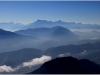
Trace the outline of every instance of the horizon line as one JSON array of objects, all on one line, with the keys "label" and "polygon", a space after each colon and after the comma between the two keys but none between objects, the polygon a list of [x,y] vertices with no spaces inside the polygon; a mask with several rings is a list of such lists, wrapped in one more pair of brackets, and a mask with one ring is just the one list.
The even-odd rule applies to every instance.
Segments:
[{"label": "horizon line", "polygon": [[42,21],[53,22],[62,21],[60,22],[72,23],[79,24],[83,24],[87,25],[85,24],[96,25],[100,25],[100,24],[94,23],[95,24],[88,23],[76,22],[71,22],[59,20],[54,21],[50,20],[48,20],[38,19],[30,23],[24,24],[25,23],[16,22],[16,23],[12,21],[6,22],[0,22],[1,23],[12,23],[16,24],[19,23],[17,24],[27,25],[31,24],[39,20]]}]

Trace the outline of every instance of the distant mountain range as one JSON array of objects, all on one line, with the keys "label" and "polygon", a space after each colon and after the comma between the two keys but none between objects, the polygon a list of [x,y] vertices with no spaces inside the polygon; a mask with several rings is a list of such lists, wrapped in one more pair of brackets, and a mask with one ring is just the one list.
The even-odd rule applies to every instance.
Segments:
[{"label": "distant mountain range", "polygon": [[74,39],[79,37],[68,29],[65,28],[61,26],[54,26],[56,27],[48,28],[39,28],[29,29],[23,30],[15,31],[15,33],[26,35],[31,35],[32,37],[32,35],[39,38],[42,38],[47,39],[45,38],[50,39],[51,38],[56,40],[57,39],[61,40],[64,39],[62,40],[66,39],[70,39],[69,40],[74,38]]},{"label": "distant mountain range", "polygon": [[0,29],[0,39],[7,39],[12,38],[21,37],[25,35],[21,35],[10,31],[5,31],[7,30]]},{"label": "distant mountain range", "polygon": [[[72,44],[76,42],[76,43],[80,43],[81,44],[82,42],[86,42],[86,40],[82,41],[79,40],[79,36],[78,36],[72,32],[68,29],[65,28],[61,26],[54,26],[56,27],[48,28],[37,28],[31,29],[21,30],[14,32],[6,31],[2,29],[0,29],[0,44],[1,50],[0,52],[5,51],[3,52],[8,51],[15,50],[23,48],[36,48],[44,50],[51,47],[54,47],[62,45]],[[90,42],[92,41],[94,40],[90,40]],[[88,39],[87,42],[89,41]]]},{"label": "distant mountain range", "polygon": [[75,58],[71,57],[63,57],[61,58],[57,58],[52,60],[45,63],[38,69],[32,72],[28,73],[29,74],[100,74],[100,65],[97,64],[86,59],[79,60]]},{"label": "distant mountain range", "polygon": [[36,28],[45,27],[49,27],[60,26],[68,24],[66,22],[62,22],[61,20],[53,22],[51,21],[43,20],[39,20],[38,18],[38,20],[22,28],[26,28],[24,29],[29,28]]},{"label": "distant mountain range", "polygon": [[73,33],[77,34],[77,35],[81,37],[79,38],[86,39],[99,39],[100,37],[99,33],[100,35],[100,31],[94,30],[90,31],[83,31],[85,32],[77,31],[73,31]]},{"label": "distant mountain range", "polygon": [[[29,46],[33,47],[31,46],[35,44],[32,42],[34,42],[39,38],[37,38],[33,36],[28,36],[15,33],[10,31],[5,31],[7,30],[0,29],[0,53],[3,52],[9,52],[10,51],[19,49],[28,47],[29,48],[31,47]],[[30,44],[31,42],[31,45]],[[33,43],[34,44],[32,44],[32,43]],[[28,44],[29,44],[29,45],[28,46]]]},{"label": "distant mountain range", "polygon": [[60,21],[51,22],[53,21],[42,20],[38,20],[22,28],[25,29],[30,28],[34,28],[47,27],[61,26],[62,26],[69,29],[71,28],[74,29],[72,28],[77,29],[100,29],[100,25],[96,24],[92,25],[93,24],[85,24],[72,22],[66,22],[59,20]]},{"label": "distant mountain range", "polygon": [[[23,63],[23,62],[27,62],[33,59],[37,58],[37,59],[41,57],[42,55],[49,56],[53,59],[57,57],[62,57],[71,56],[81,59],[85,58],[100,64],[100,35],[99,37],[100,32],[98,31],[100,29],[100,25],[94,24],[96,25],[85,24],[70,22],[64,22],[60,20],[55,22],[44,20],[38,20],[33,23],[27,25],[19,24],[21,23],[16,23],[16,24],[12,22],[8,23],[0,23],[0,68],[4,65],[3,67],[7,66],[11,66],[13,68]],[[39,64],[39,66],[29,67],[24,67],[12,73],[24,73],[32,71],[36,69],[40,66]],[[71,29],[92,29],[92,31],[91,32],[71,31]],[[44,69],[43,65],[37,70],[33,72],[36,73],[38,72],[36,71],[43,71]],[[85,67],[85,70],[87,70],[87,67]],[[90,70],[88,73],[92,73]],[[97,73],[97,71],[92,72],[95,73]],[[59,58],[56,59],[59,61]],[[79,59],[78,62],[81,62]],[[58,68],[57,66],[58,70],[61,70]],[[56,68],[55,66],[54,70]],[[43,68],[43,70],[40,69]],[[84,62],[85,62],[85,61],[81,61]],[[87,64],[88,62],[86,61]],[[47,72],[42,72],[45,73]],[[95,30],[96,28],[97,30]],[[4,73],[6,73],[5,71]],[[11,30],[13,31],[10,31]]]},{"label": "distant mountain range", "polygon": [[50,28],[56,26],[62,26],[69,29],[100,29],[100,25],[96,24],[86,24],[71,22],[65,22],[60,20],[58,21],[52,22],[54,21],[40,20],[38,18],[38,20],[32,23],[25,25],[20,23],[16,23],[16,24],[12,22],[6,23],[8,22],[4,22],[0,23],[0,28],[2,29],[9,30],[13,31],[18,30],[31,28],[35,28],[48,27]]},{"label": "distant mountain range", "polygon": [[2,52],[8,51],[15,50],[23,48],[38,48],[43,50],[44,49],[48,49],[46,48],[58,46],[66,43],[70,41],[72,41],[78,39],[78,36],[72,32],[70,30],[60,26],[54,26],[56,27],[48,28],[37,28],[31,29],[21,30],[14,32],[8,31],[1,29],[0,30],[0,44],[1,50],[0,52],[4,51]]},{"label": "distant mountain range", "polygon": [[22,39],[26,38],[30,38],[28,37],[36,39],[35,37],[31,36],[27,36],[15,33],[15,32],[8,31],[1,29],[0,30],[0,40],[4,39],[8,39],[19,38],[24,38]]},{"label": "distant mountain range", "polygon": [[[61,26],[57,26],[50,28],[45,28],[47,27],[43,28],[35,28],[31,29],[33,28],[22,30],[16,31],[14,32],[8,31],[1,29],[0,30],[0,44],[1,50],[0,52],[4,51],[2,52],[8,51],[15,50],[23,48],[36,48],[44,50],[51,47],[56,47],[62,45],[66,45],[75,43],[74,44],[76,43],[74,42],[82,44],[80,43],[84,42],[83,43],[87,41],[85,40],[83,41],[79,40],[79,37],[81,36],[78,36],[68,29],[65,28]],[[98,33],[95,31],[92,32],[96,33],[94,32]],[[94,40],[90,40],[90,42],[92,41]],[[89,41],[88,39],[87,42]]]},{"label": "distant mountain range", "polygon": [[4,22],[0,23],[0,28],[6,30],[12,31],[16,30],[21,29],[24,25],[20,23],[16,23],[16,24],[12,22]]}]

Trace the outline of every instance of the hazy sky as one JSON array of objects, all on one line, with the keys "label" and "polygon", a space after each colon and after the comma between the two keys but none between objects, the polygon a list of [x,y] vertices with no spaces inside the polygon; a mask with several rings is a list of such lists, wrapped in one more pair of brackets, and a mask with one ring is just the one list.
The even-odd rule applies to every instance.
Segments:
[{"label": "hazy sky", "polygon": [[81,2],[77,1],[36,1],[38,2],[34,1],[0,1],[0,22],[12,22],[10,21],[17,23],[15,22],[26,24],[36,21],[38,19],[51,21],[55,21],[60,20],[68,22],[74,22],[78,23],[81,22],[81,23],[100,24],[100,1],[79,1]]}]

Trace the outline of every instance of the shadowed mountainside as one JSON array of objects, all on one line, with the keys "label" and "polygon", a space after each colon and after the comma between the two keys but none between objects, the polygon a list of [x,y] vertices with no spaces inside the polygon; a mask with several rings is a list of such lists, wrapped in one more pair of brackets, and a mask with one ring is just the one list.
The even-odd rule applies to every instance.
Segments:
[{"label": "shadowed mountainside", "polygon": [[57,58],[52,60],[45,63],[38,69],[32,72],[28,73],[29,74],[100,74],[100,65],[97,64],[86,59],[78,60],[76,58],[70,57],[63,57],[61,58]]},{"label": "shadowed mountainside", "polygon": [[30,45],[32,47],[34,43],[38,38],[37,38],[33,36],[28,36],[15,33],[10,31],[5,31],[7,30],[0,29],[0,53],[3,52],[7,52],[20,49],[25,48],[30,48]]},{"label": "shadowed mountainside", "polygon": [[85,49],[87,54],[89,52],[90,54],[93,50],[93,52],[98,51],[100,51],[100,42],[96,42],[98,43],[89,43],[77,45],[71,45],[73,44],[61,46],[49,48],[46,50],[44,52],[45,55],[49,55],[53,57],[54,58],[61,54],[70,53],[71,55],[75,54],[79,54],[80,53],[81,55],[82,51],[83,53]]},{"label": "shadowed mountainside", "polygon": [[40,54],[42,54],[42,50],[31,48],[25,48],[20,50],[8,52],[0,53],[0,65],[5,65],[6,64],[8,66],[17,67],[15,66],[19,65],[24,62],[35,58],[43,56]]},{"label": "shadowed mountainside", "polygon": [[25,39],[25,38],[29,38],[38,39],[35,37],[31,36],[27,36],[15,33],[15,32],[8,31],[1,29],[0,30],[0,40],[7,39],[22,38]]}]

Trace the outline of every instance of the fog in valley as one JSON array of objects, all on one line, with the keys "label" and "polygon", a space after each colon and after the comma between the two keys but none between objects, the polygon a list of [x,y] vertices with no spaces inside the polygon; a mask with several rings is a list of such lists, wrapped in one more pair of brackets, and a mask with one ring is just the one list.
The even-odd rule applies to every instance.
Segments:
[{"label": "fog in valley", "polygon": [[[55,68],[61,71],[58,71],[62,73],[64,70],[60,70],[61,68],[58,67],[59,63],[62,63],[66,69],[65,65],[69,66],[70,69],[67,70],[72,70],[73,66],[71,67],[69,65],[70,61],[63,64],[59,59],[63,60],[63,58],[61,57],[68,57],[68,61],[69,61],[69,59],[74,59],[69,57],[69,56],[79,59],[75,61],[77,61],[80,63],[86,63],[86,65],[91,65],[84,68],[87,69],[90,67],[91,72],[98,73],[96,72],[100,71],[100,20],[99,22],[100,16],[100,2],[98,1],[87,1],[89,2],[83,1],[55,1],[4,1],[6,2],[1,1],[0,4],[0,55],[0,74],[24,74],[34,72],[32,73],[41,72],[47,72],[51,71],[45,68],[52,67],[52,70],[56,71]],[[48,63],[52,63],[49,66]],[[93,67],[90,66],[94,66],[95,64],[95,68]],[[89,60],[89,64],[87,61]],[[96,67],[96,71],[94,70]],[[55,63],[59,62],[58,64]],[[53,65],[54,63],[54,66],[50,66]],[[80,60],[83,59],[82,61]],[[57,62],[56,61],[57,58]]]}]

